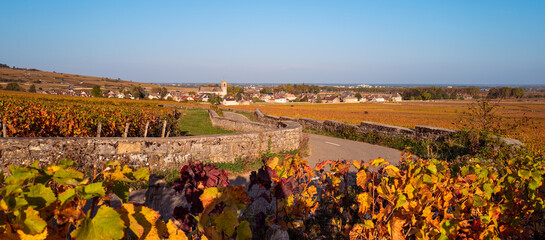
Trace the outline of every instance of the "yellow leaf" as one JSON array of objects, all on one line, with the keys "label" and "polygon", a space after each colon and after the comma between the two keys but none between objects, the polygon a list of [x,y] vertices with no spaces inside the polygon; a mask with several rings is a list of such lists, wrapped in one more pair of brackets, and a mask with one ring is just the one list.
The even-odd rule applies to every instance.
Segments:
[{"label": "yellow leaf", "polygon": [[401,240],[405,239],[404,235],[403,234],[403,226],[405,222],[405,221],[399,218],[395,217],[390,221],[391,227],[391,232],[392,230],[391,237],[392,235],[392,240]]},{"label": "yellow leaf", "polygon": [[204,209],[208,209],[209,207],[219,196],[218,188],[214,187],[210,187],[212,188],[206,188],[203,192],[199,198],[201,200]]},{"label": "yellow leaf", "polygon": [[375,166],[373,167],[384,165],[389,163],[387,162],[382,158],[378,158],[373,160],[370,163],[371,166]]},{"label": "yellow leaf", "polygon": [[48,236],[48,232],[46,227],[43,232],[34,235],[26,234],[21,230],[17,230],[17,232],[21,240],[44,240]]},{"label": "yellow leaf", "polygon": [[275,169],[278,164],[279,159],[276,157],[273,158],[268,160],[267,162],[267,166],[271,168],[271,169]]},{"label": "yellow leaf", "polygon": [[363,188],[364,188],[367,181],[367,175],[365,170],[360,170],[359,172],[358,170],[357,177],[357,185]]},{"label": "yellow leaf", "polygon": [[353,164],[356,168],[357,169],[359,170],[361,168],[361,164],[360,161],[353,160]]},{"label": "yellow leaf", "polygon": [[[176,240],[174,239],[181,240],[186,240],[188,239],[184,232],[177,227],[172,221],[173,220],[169,220],[168,224],[167,222],[167,227],[169,235],[169,240]],[[203,235],[203,239],[205,239],[204,237]]]},{"label": "yellow leaf", "polygon": [[357,199],[358,204],[359,202],[359,214],[361,215],[367,212],[370,206],[370,198],[368,193],[366,192],[358,194]]},{"label": "yellow leaf", "polygon": [[399,172],[400,170],[396,167],[392,165],[389,165],[384,168],[384,169],[388,174],[391,177],[398,177],[400,176]]},{"label": "yellow leaf", "polygon": [[412,199],[414,198],[414,194],[413,194],[415,189],[412,184],[411,185],[410,183],[406,185],[404,189],[404,193],[406,193],[408,197],[408,199]]},{"label": "yellow leaf", "polygon": [[60,167],[54,165],[50,165],[52,166],[47,167],[46,171],[48,174],[52,174],[56,172],[56,171],[60,169]]}]

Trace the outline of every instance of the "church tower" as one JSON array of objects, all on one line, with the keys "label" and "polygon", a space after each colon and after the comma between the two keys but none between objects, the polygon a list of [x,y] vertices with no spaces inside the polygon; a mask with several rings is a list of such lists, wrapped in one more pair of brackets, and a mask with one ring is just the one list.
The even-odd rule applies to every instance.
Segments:
[{"label": "church tower", "polygon": [[221,95],[223,96],[227,95],[227,81],[225,80],[221,80]]}]

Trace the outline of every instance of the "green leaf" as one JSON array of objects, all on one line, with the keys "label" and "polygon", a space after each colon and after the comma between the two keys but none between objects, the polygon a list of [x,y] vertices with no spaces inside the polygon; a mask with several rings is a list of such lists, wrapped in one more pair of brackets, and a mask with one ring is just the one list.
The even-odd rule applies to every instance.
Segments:
[{"label": "green leaf", "polygon": [[49,188],[41,184],[37,184],[27,188],[25,192],[22,194],[25,196],[26,200],[30,206],[36,209],[40,209],[44,207],[46,207],[55,202],[57,199],[53,191]]},{"label": "green leaf", "polygon": [[43,232],[48,223],[39,216],[39,212],[35,210],[31,207],[29,207],[23,212],[19,212],[17,217],[17,223],[22,226],[24,233],[31,235],[34,235]]},{"label": "green leaf", "polygon": [[136,180],[143,180],[148,181],[149,179],[149,170],[145,168],[141,168],[136,171],[136,172],[132,173]]},{"label": "green leaf", "polygon": [[433,165],[429,165],[426,169],[432,173],[430,174],[436,175],[437,173],[437,169],[436,165],[432,164]]},{"label": "green leaf", "polygon": [[66,202],[70,200],[74,197],[76,193],[74,189],[70,188],[68,189],[62,193],[61,192],[58,196],[58,198],[61,202],[61,206],[65,204]]},{"label": "green leaf", "polygon": [[11,176],[7,177],[5,181],[7,185],[23,184],[26,180],[34,178],[39,175],[38,171],[35,170],[30,168],[22,167],[11,167],[10,165],[10,168]]},{"label": "green leaf", "polygon": [[490,199],[492,194],[493,194],[494,191],[492,185],[488,183],[486,184],[484,184],[483,187],[484,193],[486,194],[486,198],[489,199]]},{"label": "green leaf", "polygon": [[108,206],[102,205],[98,210],[94,218],[87,216],[83,219],[81,225],[71,233],[71,237],[75,239],[82,240],[86,240],[99,239],[104,240],[117,239],[121,239],[124,234],[124,225],[122,220],[119,214],[114,210]]},{"label": "green leaf", "polygon": [[518,176],[524,179],[527,179],[531,176],[531,172],[526,170],[520,169],[522,170],[518,170]]},{"label": "green leaf", "polygon": [[531,191],[535,191],[538,187],[539,189],[540,182],[536,181],[536,179],[534,179],[531,181],[530,182],[528,186],[528,189]]},{"label": "green leaf", "polygon": [[373,228],[375,227],[373,221],[371,220],[364,220],[363,226],[366,228]]},{"label": "green leaf", "polygon": [[447,220],[446,220],[441,224],[441,228],[440,230],[441,234],[439,238],[439,239],[444,240],[448,240],[449,238],[449,236],[453,236],[453,230],[456,230],[456,222]]},{"label": "green leaf", "polygon": [[474,199],[473,204],[474,207],[481,207],[486,205],[486,200],[482,197],[478,195],[474,195],[473,198]]},{"label": "green leaf", "polygon": [[115,194],[121,199],[123,203],[127,203],[129,199],[129,187],[121,182],[115,182],[112,190],[114,194]]},{"label": "green leaf", "polygon": [[395,207],[396,209],[403,206],[407,201],[406,196],[402,193],[400,193],[398,197],[397,202]]},{"label": "green leaf", "polygon": [[62,185],[68,185],[75,186],[79,184],[79,183],[83,178],[83,173],[73,169],[60,169],[55,172],[53,176],[53,180]]},{"label": "green leaf", "polygon": [[20,196],[8,196],[4,198],[3,199],[8,209],[13,210],[18,210],[23,208],[24,207],[28,206],[28,203],[24,196],[18,195]]},{"label": "green leaf", "polygon": [[247,221],[242,221],[237,228],[237,240],[242,240],[251,239],[252,237],[252,233],[249,222]]},{"label": "green leaf", "polygon": [[235,214],[233,211],[225,210],[223,213],[218,216],[214,218],[214,222],[218,231],[221,232],[225,233],[229,237],[233,235],[235,231],[235,229],[238,225],[239,223]]},{"label": "green leaf", "polygon": [[69,159],[63,159],[59,161],[58,162],[59,167],[64,168],[65,168],[76,165],[76,162],[73,161]]},{"label": "green leaf", "polygon": [[[102,182],[96,182],[98,183],[94,183],[84,186],[82,191],[81,192],[82,197],[84,200],[89,199],[93,197],[98,196],[102,197],[105,196],[105,190],[102,184]],[[77,188],[80,189],[82,188]]]}]

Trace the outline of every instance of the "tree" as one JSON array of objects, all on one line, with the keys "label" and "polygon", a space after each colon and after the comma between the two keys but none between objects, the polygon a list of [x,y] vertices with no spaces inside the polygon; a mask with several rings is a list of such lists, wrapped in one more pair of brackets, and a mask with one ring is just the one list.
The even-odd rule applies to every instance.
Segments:
[{"label": "tree", "polygon": [[521,88],[513,88],[512,91],[512,96],[516,98],[522,98],[524,95],[524,90]]},{"label": "tree", "polygon": [[362,97],[363,96],[359,93],[356,93],[355,96],[356,97],[359,102],[360,100]]},{"label": "tree", "polygon": [[14,91],[23,91],[22,87],[18,86],[20,85],[14,82],[7,84],[6,88],[5,89],[5,90]]},{"label": "tree", "polygon": [[91,96],[96,97],[101,97],[102,95],[102,91],[100,86],[96,85],[95,85],[92,90],[91,92]]},{"label": "tree", "polygon": [[220,96],[214,95],[209,98],[209,102],[212,104],[220,104],[223,100]]},{"label": "tree", "polygon": [[34,93],[36,93],[36,88],[34,84],[32,85],[31,85],[28,91]]},{"label": "tree", "polygon": [[144,99],[146,97],[147,93],[141,86],[131,86],[130,91],[131,95],[136,99]]},{"label": "tree", "polygon": [[424,92],[422,95],[422,99],[425,100],[429,100],[433,97],[432,96],[429,92]]}]

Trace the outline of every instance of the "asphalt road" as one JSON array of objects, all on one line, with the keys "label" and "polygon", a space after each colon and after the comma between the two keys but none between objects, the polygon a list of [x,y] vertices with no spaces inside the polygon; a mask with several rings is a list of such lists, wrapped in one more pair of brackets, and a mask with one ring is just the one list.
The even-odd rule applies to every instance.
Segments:
[{"label": "asphalt road", "polygon": [[307,159],[309,166],[314,167],[319,162],[326,160],[363,160],[367,162],[372,159],[383,158],[392,164],[396,164],[400,161],[402,152],[396,149],[361,142],[314,134],[309,134],[310,155]]}]

